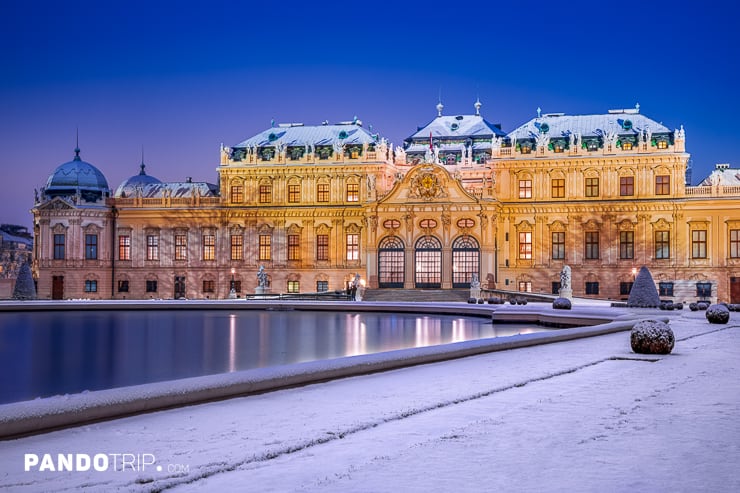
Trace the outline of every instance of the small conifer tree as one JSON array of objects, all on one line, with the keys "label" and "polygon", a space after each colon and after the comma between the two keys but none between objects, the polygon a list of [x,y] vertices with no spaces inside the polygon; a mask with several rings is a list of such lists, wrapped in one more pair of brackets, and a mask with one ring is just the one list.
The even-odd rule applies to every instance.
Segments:
[{"label": "small conifer tree", "polygon": [[627,303],[627,307],[646,308],[654,308],[660,306],[660,298],[655,283],[647,266],[642,266],[633,284]]},{"label": "small conifer tree", "polygon": [[29,264],[26,261],[20,268],[17,276],[12,298],[18,300],[35,300],[37,296],[34,282]]}]

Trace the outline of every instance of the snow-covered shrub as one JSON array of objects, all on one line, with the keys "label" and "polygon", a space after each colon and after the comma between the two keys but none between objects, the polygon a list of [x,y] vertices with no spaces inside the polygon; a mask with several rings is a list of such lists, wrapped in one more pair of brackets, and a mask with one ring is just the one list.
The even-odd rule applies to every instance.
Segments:
[{"label": "snow-covered shrub", "polygon": [[675,338],[673,332],[667,324],[663,322],[655,320],[643,320],[636,323],[633,327],[630,336],[630,340],[632,349],[635,353],[648,354],[669,354],[672,350],[675,343]]},{"label": "snow-covered shrub", "polygon": [[553,309],[558,309],[569,310],[572,308],[572,304],[570,300],[567,298],[558,297],[560,298],[556,298],[553,302]]},{"label": "snow-covered shrub", "polygon": [[697,302],[697,306],[698,310],[707,310],[710,305],[708,302],[704,301],[699,301],[701,302]]},{"label": "snow-covered shrub", "polygon": [[35,284],[32,276],[31,269],[28,263],[24,263],[19,269],[13,293],[12,298],[18,300],[35,300],[37,296],[36,293]]},{"label": "snow-covered shrub", "polygon": [[693,311],[697,311],[699,310],[698,305],[696,302],[691,302],[689,305],[690,310]]},{"label": "snow-covered shrub", "polygon": [[729,321],[730,315],[728,307],[724,305],[720,304],[710,305],[705,314],[708,321],[713,324],[725,324]]},{"label": "snow-covered shrub", "polygon": [[634,281],[627,303],[627,307],[652,308],[659,307],[661,303],[660,298],[655,283],[649,270],[646,266],[642,266]]},{"label": "snow-covered shrub", "polygon": [[512,297],[509,298],[509,301],[511,305],[516,305],[517,303],[517,298],[512,296]]},{"label": "snow-covered shrub", "polygon": [[517,297],[516,301],[518,305],[527,305],[527,301],[526,298],[521,297]]},{"label": "snow-covered shrub", "polygon": [[485,301],[481,298],[480,297],[477,301],[478,304],[483,304],[484,302]]},{"label": "snow-covered shrub", "polygon": [[477,299],[472,297],[467,300],[467,303],[471,304],[475,304],[477,303]]},{"label": "snow-covered shrub", "polygon": [[673,306],[675,310],[683,310],[684,305],[682,304],[684,303],[674,303]]}]

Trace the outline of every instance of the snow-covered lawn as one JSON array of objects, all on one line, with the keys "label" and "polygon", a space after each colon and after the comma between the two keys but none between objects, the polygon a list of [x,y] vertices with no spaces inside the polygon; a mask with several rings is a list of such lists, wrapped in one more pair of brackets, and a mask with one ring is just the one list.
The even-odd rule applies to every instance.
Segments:
[{"label": "snow-covered lawn", "polygon": [[[84,487],[97,491],[342,491],[740,491],[740,330],[733,321],[721,326],[707,324],[703,312],[684,312],[670,321],[678,342],[672,354],[665,356],[636,356],[629,348],[629,332],[483,355],[115,420],[0,443],[0,488],[10,491],[76,491]],[[24,455],[81,454],[149,454],[157,459],[153,466],[127,467],[125,471],[81,472],[24,471]]]}]

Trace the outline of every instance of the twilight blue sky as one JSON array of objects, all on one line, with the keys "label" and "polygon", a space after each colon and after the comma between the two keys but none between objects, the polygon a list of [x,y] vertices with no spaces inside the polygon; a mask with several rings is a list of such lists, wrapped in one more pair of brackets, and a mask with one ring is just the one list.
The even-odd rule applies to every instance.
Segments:
[{"label": "twilight blue sky", "polygon": [[0,151],[3,178],[0,187],[0,221],[30,226],[33,189],[43,187],[49,174],[60,164],[72,159],[77,128],[82,158],[101,169],[113,189],[138,170],[143,145],[148,173],[166,181],[186,178],[216,183],[220,142],[231,146],[277,122],[315,122],[349,120],[355,115],[396,145],[434,117],[440,89],[446,114],[472,113],[476,96],[481,96],[483,117],[509,131],[535,116],[538,105],[543,111],[588,114],[641,104],[641,112],[673,129],[684,124],[694,169],[694,185],[720,161],[740,168],[740,102],[737,85],[740,56],[738,8],[733,1],[615,2],[570,0],[558,2],[355,2],[351,1],[235,2],[77,1],[4,0],[0,5]]}]

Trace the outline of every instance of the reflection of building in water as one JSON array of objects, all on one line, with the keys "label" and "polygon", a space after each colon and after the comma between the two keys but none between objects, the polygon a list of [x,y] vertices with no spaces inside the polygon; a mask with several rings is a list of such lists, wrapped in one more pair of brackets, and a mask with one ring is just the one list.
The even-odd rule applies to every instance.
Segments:
[{"label": "reflection of building in water", "polygon": [[633,269],[648,264],[663,299],[690,300],[705,296],[740,303],[740,171],[721,166],[696,188],[685,182],[688,158],[684,128],[673,130],[641,114],[638,107],[592,115],[538,114],[509,132],[483,118],[477,101],[474,114],[444,115],[440,103],[436,116],[397,147],[364,127],[359,120],[320,125],[286,124],[273,126],[230,147],[220,148],[219,184],[192,181],[164,182],[147,174],[144,167],[113,191],[98,169],[76,156],[53,172],[34,206],[35,262],[39,298],[227,298],[233,269],[236,294],[254,293],[259,266],[264,264],[273,293],[345,290],[357,271],[369,289],[468,289],[475,274],[483,287],[558,294],[562,267],[570,265],[572,295],[616,299],[628,297]]},{"label": "reflection of building in water", "polygon": [[15,283],[20,267],[25,263],[31,261],[31,255],[33,242],[33,238],[26,227],[16,225],[2,224],[0,227],[0,299],[10,298],[12,296]]}]

